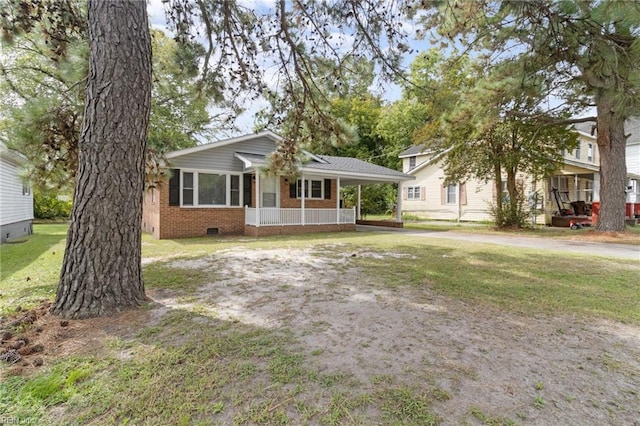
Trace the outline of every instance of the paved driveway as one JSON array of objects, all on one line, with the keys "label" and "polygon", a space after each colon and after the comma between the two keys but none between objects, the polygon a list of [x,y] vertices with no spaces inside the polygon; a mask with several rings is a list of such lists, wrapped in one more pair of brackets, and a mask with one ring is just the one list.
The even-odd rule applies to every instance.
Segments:
[{"label": "paved driveway", "polygon": [[361,225],[356,225],[356,231],[401,233],[405,235],[428,238],[441,238],[471,242],[540,249],[551,251],[576,253],[585,255],[636,260],[640,260],[640,246],[636,245],[602,243],[526,237],[503,235],[468,233],[460,231],[437,231],[391,228]]}]

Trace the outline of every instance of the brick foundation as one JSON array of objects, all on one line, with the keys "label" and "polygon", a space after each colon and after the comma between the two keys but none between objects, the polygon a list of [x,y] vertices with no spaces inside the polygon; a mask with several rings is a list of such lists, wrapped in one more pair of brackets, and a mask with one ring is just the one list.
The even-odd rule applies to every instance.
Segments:
[{"label": "brick foundation", "polygon": [[257,227],[249,225],[245,225],[244,233],[246,236],[259,237],[281,235],[289,235],[309,233],[338,232],[355,232],[355,224],[343,224],[339,225],[308,225],[278,226],[267,226]]}]

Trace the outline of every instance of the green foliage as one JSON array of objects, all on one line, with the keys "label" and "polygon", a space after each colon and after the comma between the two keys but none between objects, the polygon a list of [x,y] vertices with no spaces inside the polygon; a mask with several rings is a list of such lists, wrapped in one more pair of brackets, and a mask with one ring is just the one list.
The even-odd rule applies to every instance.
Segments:
[{"label": "green foliage", "polygon": [[[432,30],[448,41],[453,41],[478,54],[488,76],[485,86],[496,94],[500,94],[506,102],[496,104],[495,99],[480,98],[472,107],[485,116],[483,129],[487,130],[496,117],[515,115],[542,127],[552,124],[569,124],[579,119],[567,119],[595,106],[597,116],[580,119],[597,123],[598,144],[601,157],[601,173],[603,177],[600,196],[603,208],[598,223],[598,230],[624,231],[624,195],[620,190],[625,181],[625,120],[640,114],[640,3],[636,1],[598,0],[571,0],[557,1],[533,0],[525,2],[484,0],[469,2],[447,1],[426,4],[421,18],[427,29]],[[550,99],[557,99],[552,108]]]},{"label": "green foliage", "polygon": [[523,184],[521,183],[515,187],[515,194],[510,194],[500,203],[491,204],[490,213],[494,220],[495,225],[499,228],[523,228],[532,226],[529,221],[531,215],[530,208],[525,197]]},{"label": "green foliage", "polygon": [[[25,173],[34,186],[46,191],[56,188],[69,193],[73,186],[77,163],[78,146],[83,113],[85,80],[88,72],[88,51],[85,33],[75,35],[65,47],[65,56],[53,58],[48,54],[46,41],[38,34],[21,34],[7,47],[1,68],[5,78],[0,83],[0,105],[5,113],[0,120],[0,139],[8,146],[26,155],[29,161]],[[149,151],[147,172],[153,180],[154,169],[163,153],[195,145],[199,138],[208,138],[212,121],[207,109],[215,93],[201,91],[197,81],[198,62],[204,53],[200,45],[192,43],[179,45],[160,31],[152,31],[153,67],[154,74],[148,140]]]},{"label": "green foliage", "polygon": [[[361,214],[363,215],[395,214],[395,210],[397,199],[397,190],[392,184],[375,184],[363,186],[361,190]],[[341,195],[345,203],[345,208],[355,207],[357,203],[357,187],[346,187],[341,190]]]},{"label": "green foliage", "polygon": [[38,189],[34,189],[34,216],[38,219],[67,219],[70,217],[72,206],[72,200],[61,200],[56,193],[45,192]]}]

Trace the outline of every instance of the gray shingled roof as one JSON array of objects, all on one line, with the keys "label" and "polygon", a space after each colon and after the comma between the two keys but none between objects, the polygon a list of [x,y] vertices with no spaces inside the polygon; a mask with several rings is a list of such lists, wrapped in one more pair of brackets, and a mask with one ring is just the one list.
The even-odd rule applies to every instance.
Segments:
[{"label": "gray shingled roof", "polygon": [[423,144],[419,145],[416,145],[412,146],[399,154],[400,158],[408,156],[412,156],[420,154],[425,150],[426,146]]},{"label": "gray shingled roof", "polygon": [[[635,144],[640,143],[640,117],[632,117],[626,121],[625,126],[625,133],[630,134],[627,140],[627,144]],[[592,128],[593,130],[596,122],[588,122],[584,123],[576,123],[574,126],[575,129],[581,132],[588,134],[592,134]],[[596,137],[595,131],[593,131],[593,136]]]},{"label": "gray shingled roof", "polygon": [[330,156],[322,155],[318,155],[316,156],[327,162],[326,164],[312,161],[303,165],[304,168],[328,171],[345,172],[384,176],[389,177],[394,177],[412,179],[412,177],[401,172],[377,165],[355,158]]},{"label": "gray shingled roof", "polygon": [[[310,170],[316,170],[326,172],[336,172],[356,174],[360,175],[377,176],[385,178],[399,178],[397,180],[414,179],[414,177],[403,173],[399,171],[366,162],[355,158],[320,155],[314,155],[326,163],[322,163],[312,159],[308,162],[301,165],[303,169]],[[235,153],[254,163],[261,164],[266,163],[266,156],[262,155],[240,152]]]}]

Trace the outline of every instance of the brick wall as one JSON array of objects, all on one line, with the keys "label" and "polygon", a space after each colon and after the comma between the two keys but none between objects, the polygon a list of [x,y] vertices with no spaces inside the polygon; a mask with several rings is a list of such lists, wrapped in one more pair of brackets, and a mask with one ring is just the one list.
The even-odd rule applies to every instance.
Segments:
[{"label": "brick wall", "polygon": [[[143,231],[150,233],[157,239],[166,239],[207,236],[207,228],[217,228],[219,235],[239,235],[258,236],[320,232],[354,231],[356,226],[351,224],[335,225],[316,225],[254,228],[250,226],[245,226],[245,214],[244,207],[213,208],[192,208],[168,205],[169,194],[168,183],[158,185],[154,193],[150,190],[145,192],[143,208]],[[319,200],[305,200],[305,208],[336,208],[337,189],[335,180],[331,180],[331,198]],[[281,208],[301,208],[301,199],[290,199],[289,182],[285,178],[280,178]],[[255,204],[255,181],[252,181],[252,204]]]},{"label": "brick wall", "polygon": [[244,235],[252,237],[259,237],[279,235],[286,235],[312,233],[335,232],[355,232],[356,229],[355,224],[343,224],[339,225],[315,225],[279,226],[268,226],[258,227],[247,225],[245,226]]},{"label": "brick wall", "polygon": [[188,208],[177,206],[169,206],[169,191],[168,184],[159,186],[156,191],[155,198],[155,204],[151,203],[151,194],[148,190],[145,195],[143,213],[143,230],[152,234],[155,238],[166,239],[207,236],[207,229],[216,227],[219,235],[242,235],[244,231],[245,217],[244,207],[212,208]]}]

